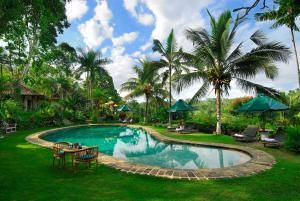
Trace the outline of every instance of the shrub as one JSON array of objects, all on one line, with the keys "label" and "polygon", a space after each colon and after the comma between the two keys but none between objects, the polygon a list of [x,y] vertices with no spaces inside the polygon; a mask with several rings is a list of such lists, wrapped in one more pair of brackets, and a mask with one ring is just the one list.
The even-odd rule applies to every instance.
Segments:
[{"label": "shrub", "polygon": [[287,140],[286,140],[284,145],[286,148],[290,150],[299,152],[300,150],[300,127],[291,127],[286,129],[287,136]]}]

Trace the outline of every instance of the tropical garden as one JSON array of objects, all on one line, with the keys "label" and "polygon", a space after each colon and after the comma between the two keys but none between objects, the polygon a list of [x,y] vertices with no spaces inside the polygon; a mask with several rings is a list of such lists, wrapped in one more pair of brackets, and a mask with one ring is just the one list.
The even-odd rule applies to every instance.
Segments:
[{"label": "tropical garden", "polygon": [[[296,40],[299,30],[300,4],[295,0],[260,0],[250,1],[250,5],[223,12],[217,17],[209,11],[205,12],[209,19],[209,26],[195,29],[186,27],[185,36],[191,45],[191,49],[185,50],[178,45],[174,30],[170,30],[165,42],[154,38],[151,50],[158,55],[157,59],[141,58],[132,68],[135,74],[121,85],[120,89],[115,88],[114,81],[107,68],[114,58],[105,57],[102,50],[74,47],[67,43],[58,43],[56,38],[71,26],[67,19],[65,9],[66,1],[54,0],[22,1],[0,1],[0,49],[0,119],[1,123],[0,138],[0,200],[266,200],[300,200],[299,155],[300,145],[300,70]],[[50,166],[52,154],[51,150],[26,142],[24,138],[33,133],[51,128],[90,123],[101,124],[119,124],[129,119],[132,124],[147,126],[157,131],[164,136],[176,139],[229,144],[247,146],[264,151],[274,156],[277,162],[272,169],[250,177],[202,181],[173,180],[139,175],[127,174],[103,165],[74,172],[68,169],[63,170]],[[234,141],[231,135],[243,131],[249,124],[275,130],[279,127],[284,128],[287,138],[280,150],[264,147],[259,143],[242,143]],[[247,19],[252,10],[263,4],[262,11],[254,14],[256,21],[272,21],[272,29],[287,27],[290,31],[290,44],[270,40],[266,34],[260,30],[255,30],[246,41],[236,43],[239,29]],[[288,71],[294,71],[298,78],[298,88],[287,91],[282,91],[253,82],[256,75],[263,74],[265,80],[275,80],[279,74],[278,63],[284,64]],[[263,94],[288,106],[288,110],[269,113],[238,113],[238,108],[255,98],[258,94]],[[197,90],[185,102],[196,108],[192,112],[174,113],[168,111],[176,101],[175,94],[184,93],[192,85],[197,86]],[[195,134],[177,134],[169,131],[168,127],[174,127],[181,124],[190,125],[198,130]],[[236,98],[228,98],[233,87],[237,87],[249,95]],[[6,135],[5,122],[17,125],[17,132]],[[117,110],[124,105],[130,108],[130,112]],[[296,57],[296,66],[291,66],[289,61]],[[273,8],[265,6],[272,2]]]}]

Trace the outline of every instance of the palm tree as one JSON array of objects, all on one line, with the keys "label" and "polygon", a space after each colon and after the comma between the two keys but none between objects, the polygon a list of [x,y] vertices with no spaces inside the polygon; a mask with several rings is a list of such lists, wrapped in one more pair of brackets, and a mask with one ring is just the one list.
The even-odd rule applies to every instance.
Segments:
[{"label": "palm tree", "polygon": [[103,67],[111,62],[108,58],[102,58],[102,55],[100,51],[96,51],[92,50],[84,51],[83,49],[79,49],[78,61],[80,65],[78,69],[79,74],[86,73],[87,75],[86,81],[88,86],[88,97],[91,101],[91,107],[93,107],[92,92],[93,89],[96,81],[96,73],[100,76],[108,73],[105,68]]},{"label": "palm tree", "polygon": [[275,61],[280,61],[287,62],[290,52],[288,48],[277,42],[267,42],[265,37],[261,31],[256,31],[250,38],[256,47],[244,54],[241,50],[243,43],[239,43],[236,47],[233,47],[237,27],[241,22],[238,16],[232,26],[232,17],[230,11],[226,11],[221,14],[217,21],[209,12],[211,28],[210,32],[203,28],[198,30],[190,29],[186,31],[187,38],[193,42],[194,50],[190,61],[192,66],[191,71],[178,77],[178,90],[181,91],[183,87],[186,87],[198,81],[202,80],[202,85],[192,98],[192,101],[198,99],[208,93],[211,86],[216,94],[216,106],[217,120],[216,133],[221,135],[221,95],[228,94],[233,80],[243,89],[247,91],[254,90],[274,95],[276,92],[274,89],[265,87],[247,80],[253,78],[260,72],[264,72],[267,78],[274,79],[278,73],[278,69],[274,64]]},{"label": "palm tree", "polygon": [[164,94],[165,92],[162,87],[159,88],[157,85],[161,84],[160,81],[159,77],[156,70],[155,72],[153,69],[152,62],[146,59],[140,61],[140,65],[138,66],[133,67],[134,71],[136,72],[137,76],[136,78],[131,78],[126,82],[122,84],[121,90],[124,91],[130,91],[130,93],[125,97],[126,99],[130,98],[134,98],[144,96],[146,100],[145,111],[144,121],[146,122],[148,121],[149,105],[149,99],[155,96],[159,96],[159,94]]},{"label": "palm tree", "polygon": [[298,1],[294,0],[275,0],[274,2],[279,5],[279,6],[277,10],[271,10],[264,13],[257,13],[255,16],[257,20],[262,21],[272,20],[276,22],[272,25],[272,28],[277,28],[281,26],[287,26],[290,30],[291,33],[293,46],[296,59],[297,70],[298,76],[298,83],[300,88],[300,69],[296,46],[295,42],[294,31],[299,31],[299,29],[296,23],[296,18],[299,16],[300,12],[300,4]]},{"label": "palm tree", "polygon": [[[172,102],[172,77],[174,73],[177,74],[181,73],[182,70],[186,70],[186,69],[183,64],[182,59],[184,55],[184,54],[181,48],[178,51],[177,46],[174,35],[173,30],[173,28],[168,36],[165,48],[163,45],[159,40],[155,39],[154,38],[153,44],[153,48],[152,48],[154,52],[158,52],[161,54],[162,58],[157,62],[153,62],[154,65],[156,70],[161,69],[162,69],[166,70],[162,72],[162,80],[164,84],[168,79],[169,100],[169,109],[171,106]],[[169,113],[169,123],[171,126],[171,113]]]}]

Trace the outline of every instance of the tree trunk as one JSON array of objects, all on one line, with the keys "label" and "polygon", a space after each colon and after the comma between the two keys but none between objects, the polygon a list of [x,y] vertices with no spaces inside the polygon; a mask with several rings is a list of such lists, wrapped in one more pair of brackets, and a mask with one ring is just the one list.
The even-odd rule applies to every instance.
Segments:
[{"label": "tree trunk", "polygon": [[148,123],[148,105],[149,99],[147,95],[146,97],[146,104],[145,108],[146,106],[145,111],[145,115],[144,122],[147,123]]},{"label": "tree trunk", "polygon": [[91,106],[92,111],[93,109],[94,104],[92,94],[93,86],[91,78],[90,79],[90,88],[89,86],[90,90],[90,96]]},{"label": "tree trunk", "polygon": [[[172,69],[170,65],[169,67],[169,110],[171,107],[172,102],[171,97],[172,97],[172,93],[171,89],[172,91],[171,86],[172,86],[171,83]],[[171,126],[172,117],[172,113],[170,111],[169,113],[169,126]]]},{"label": "tree trunk", "polygon": [[216,130],[216,134],[221,134],[221,94],[220,89],[217,88],[216,91],[216,109],[217,121]]},{"label": "tree trunk", "polygon": [[294,51],[296,59],[297,68],[298,78],[298,86],[300,89],[300,71],[299,62],[298,58],[296,45],[295,42],[294,33],[292,28],[291,27],[292,40],[294,48]]}]

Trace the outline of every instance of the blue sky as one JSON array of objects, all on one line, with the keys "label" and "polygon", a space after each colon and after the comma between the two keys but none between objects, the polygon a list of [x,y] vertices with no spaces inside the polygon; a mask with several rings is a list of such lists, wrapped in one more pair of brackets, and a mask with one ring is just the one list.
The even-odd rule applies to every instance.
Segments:
[{"label": "blue sky", "polygon": [[[173,0],[108,0],[72,0],[66,7],[68,19],[72,25],[63,34],[58,37],[58,42],[67,42],[75,47],[89,48],[101,50],[104,55],[111,58],[114,61],[106,67],[112,76],[117,89],[119,89],[121,84],[131,77],[135,76],[132,67],[137,64],[139,59],[147,57],[151,59],[157,59],[158,55],[153,53],[151,49],[153,38],[164,41],[173,27],[178,44],[188,51],[192,50],[192,44],[184,37],[184,30],[188,28],[197,28],[202,27],[209,28],[209,22],[206,10],[210,10],[212,14],[216,17],[224,10],[232,10],[243,5],[249,5],[251,0]],[[256,22],[253,18],[253,13],[260,10],[261,5],[251,12],[247,21],[240,27],[236,42],[245,41],[245,51],[249,50],[251,45],[248,39],[253,32],[258,29],[262,29],[267,35],[270,40],[277,40],[291,47],[291,41],[289,30],[285,28],[281,28],[276,30],[269,29],[271,22]],[[280,73],[277,79],[272,81],[266,79],[263,75],[259,75],[253,80],[257,82],[280,90],[287,91],[297,87],[297,80],[296,73],[295,60],[293,56],[288,64],[277,63]],[[190,98],[202,83],[195,83],[194,85],[186,89],[184,93],[176,94],[174,98]],[[233,84],[232,89],[230,93],[230,97],[237,97],[247,95]],[[296,33],[298,45],[300,41],[299,33]],[[209,94],[210,98],[215,94]]]}]

